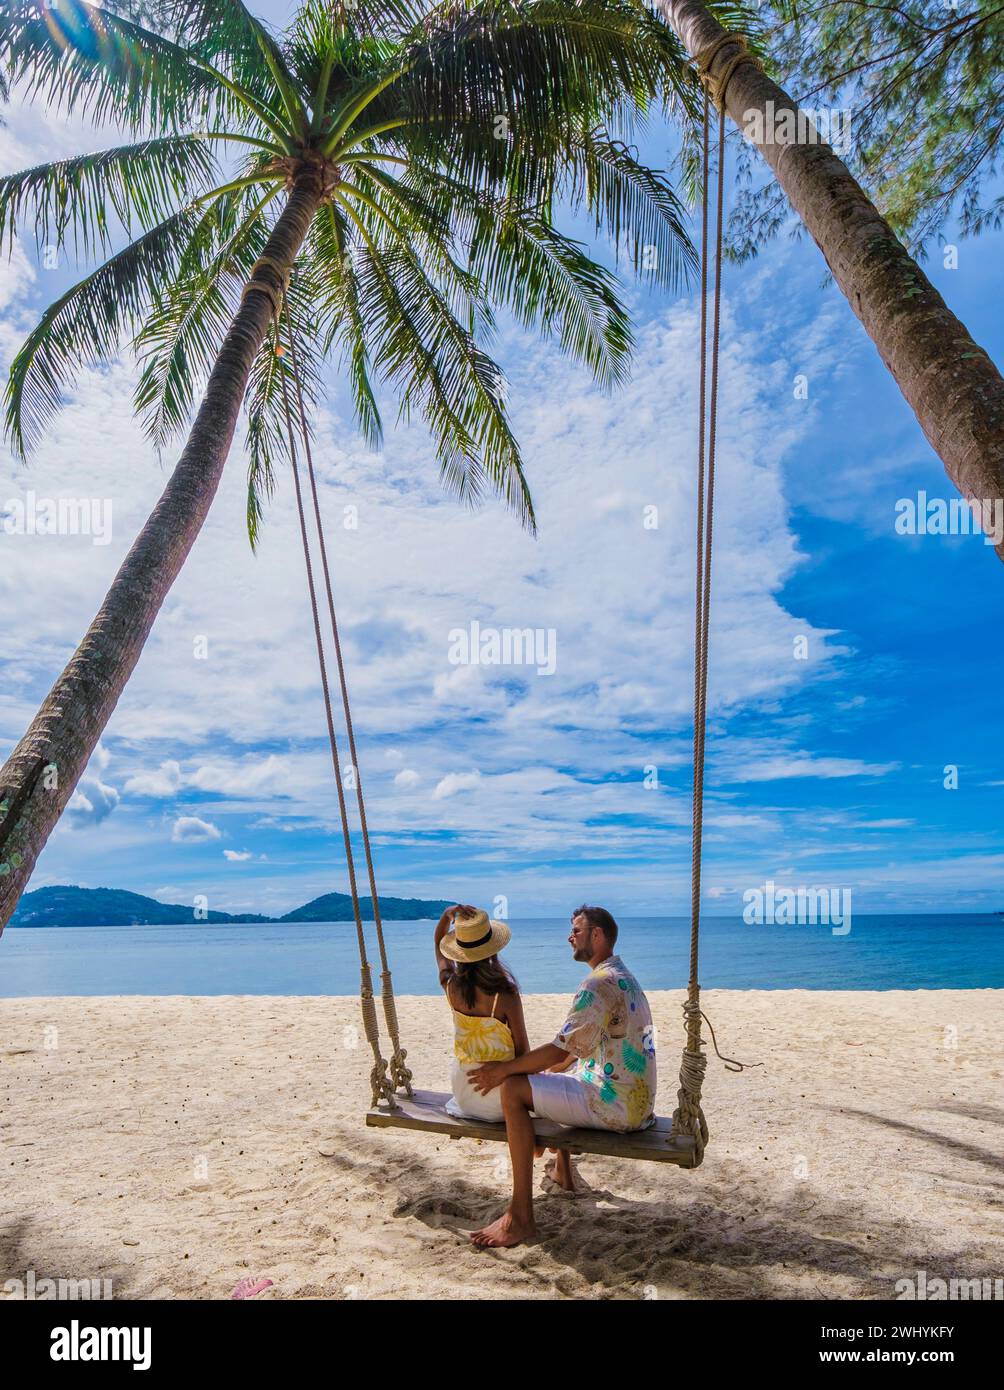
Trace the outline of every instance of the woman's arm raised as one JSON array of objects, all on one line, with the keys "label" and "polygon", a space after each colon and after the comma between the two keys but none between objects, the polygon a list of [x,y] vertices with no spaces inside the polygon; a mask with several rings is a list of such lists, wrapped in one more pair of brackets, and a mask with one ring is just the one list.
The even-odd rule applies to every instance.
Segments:
[{"label": "woman's arm raised", "polygon": [[451,929],[454,916],[459,907],[455,905],[444,911],[434,930],[434,948],[440,984],[445,987],[453,973],[454,967],[453,962],[441,954],[439,947],[443,937]]}]

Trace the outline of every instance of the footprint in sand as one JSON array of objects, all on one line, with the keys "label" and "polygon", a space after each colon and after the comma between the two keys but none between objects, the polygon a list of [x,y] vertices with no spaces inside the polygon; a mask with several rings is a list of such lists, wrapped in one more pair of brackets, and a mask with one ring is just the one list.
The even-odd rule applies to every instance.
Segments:
[{"label": "footprint in sand", "polygon": [[447,1197],[434,1195],[401,1200],[392,1212],[395,1217],[411,1216],[434,1228],[438,1228],[458,1222],[465,1223],[484,1222],[498,1203],[490,1202],[479,1203],[475,1201],[463,1204]]}]

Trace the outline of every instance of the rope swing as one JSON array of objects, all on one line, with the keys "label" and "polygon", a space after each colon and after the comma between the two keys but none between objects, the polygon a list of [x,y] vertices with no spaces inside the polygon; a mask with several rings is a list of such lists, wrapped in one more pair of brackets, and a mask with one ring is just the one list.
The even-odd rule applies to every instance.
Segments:
[{"label": "rope swing", "polygon": [[[289,274],[270,256],[258,259],[244,293],[260,289],[269,299],[288,444],[360,962],[360,998],[364,1029],[373,1057],[370,1079],[372,1100],[366,1123],[496,1139],[506,1137],[503,1126],[459,1122],[445,1111],[446,1096],[414,1090],[401,1043],[391,972],[385,943],[361,779],[318,495],[297,345],[288,302]],[[677,1103],[671,1122],[658,1119],[650,1132],[622,1135],[580,1130],[548,1133],[547,1143],[610,1155],[649,1158],[695,1168],[702,1160],[709,1133],[700,1098],[708,1064],[701,1033],[702,1020],[707,1022],[715,1052],[730,1071],[744,1066],[720,1054],[711,1024],[701,1009],[698,970],[702,873],[703,807],[718,404],[725,141],[725,91],[732,74],[745,61],[757,63],[741,35],[723,34],[696,58],[703,89],[699,411],[696,546],[691,925],[688,994],[683,1006],[686,1041],[681,1062]],[[298,459],[297,432],[300,436],[310,488],[313,520],[330,625],[381,968],[381,1001],[392,1055],[383,1057],[328,677],[313,560]],[[719,109],[714,266],[709,345],[709,220],[711,99]],[[739,47],[716,79],[710,69],[720,48],[731,43]],[[278,278],[281,288],[253,279],[258,268],[267,264]],[[288,381],[294,388],[297,426]],[[288,366],[281,335],[289,346]]]}]

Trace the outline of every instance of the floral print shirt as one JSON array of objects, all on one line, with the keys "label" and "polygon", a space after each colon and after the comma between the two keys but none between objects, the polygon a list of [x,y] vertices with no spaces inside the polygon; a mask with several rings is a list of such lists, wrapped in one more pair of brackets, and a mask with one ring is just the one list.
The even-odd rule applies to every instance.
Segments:
[{"label": "floral print shirt", "polygon": [[644,1128],[652,1119],[656,1090],[655,1034],[650,1008],[644,992],[618,956],[611,956],[599,964],[586,978],[575,997],[567,1019],[553,1043],[579,1060],[569,1073],[588,1085],[588,1103],[600,1127],[623,1131]]}]

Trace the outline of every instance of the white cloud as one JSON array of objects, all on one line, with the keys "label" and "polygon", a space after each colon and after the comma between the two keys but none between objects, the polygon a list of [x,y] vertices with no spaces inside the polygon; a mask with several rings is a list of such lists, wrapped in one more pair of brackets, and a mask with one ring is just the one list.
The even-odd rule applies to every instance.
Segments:
[{"label": "white cloud", "polygon": [[132,794],[162,798],[173,796],[181,786],[182,779],[180,764],[174,759],[163,761],[157,770],[149,772],[136,774],[128,779],[125,784],[125,791]]},{"label": "white cloud", "polygon": [[27,290],[34,284],[36,277],[35,273],[27,258],[19,241],[15,240],[9,258],[0,256],[0,309],[5,309],[12,303],[23,298]]},{"label": "white cloud", "polygon": [[882,777],[898,768],[898,763],[870,763],[860,759],[822,756],[803,750],[787,750],[766,743],[760,750],[754,746],[743,752],[734,747],[724,749],[715,762],[716,777],[725,783],[764,782],[800,778],[833,779],[860,777]]},{"label": "white cloud", "polygon": [[403,788],[411,788],[418,784],[421,780],[420,774],[413,769],[404,769],[398,772],[394,778],[394,784]]},{"label": "white cloud", "polygon": [[436,785],[433,794],[436,799],[443,799],[451,797],[459,792],[471,790],[478,786],[481,775],[477,770],[469,773],[455,774],[449,774],[441,779]]},{"label": "white cloud", "polygon": [[220,792],[229,796],[258,795],[263,793],[278,794],[299,790],[302,786],[296,769],[289,759],[273,755],[263,758],[253,755],[240,760],[216,759],[200,766],[185,779],[186,785],[206,791]]},{"label": "white cloud", "polygon": [[180,816],[174,821],[171,837],[172,842],[188,844],[205,842],[221,838],[221,832],[215,825],[195,816]]},{"label": "white cloud", "polygon": [[254,857],[250,851],[237,851],[229,849],[223,849],[223,857],[229,862],[245,862],[250,860]]},{"label": "white cloud", "polygon": [[67,804],[67,808],[70,824],[78,829],[99,823],[109,816],[119,803],[119,794],[117,789],[104,783],[95,777],[84,776]]}]

